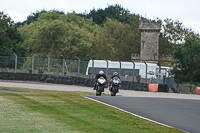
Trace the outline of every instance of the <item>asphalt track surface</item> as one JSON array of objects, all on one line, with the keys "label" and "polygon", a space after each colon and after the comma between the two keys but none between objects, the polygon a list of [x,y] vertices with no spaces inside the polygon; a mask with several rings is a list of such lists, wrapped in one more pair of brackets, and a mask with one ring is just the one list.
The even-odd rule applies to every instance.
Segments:
[{"label": "asphalt track surface", "polygon": [[200,133],[200,100],[180,99],[167,98],[137,97],[124,97],[98,96],[85,96],[87,97],[113,106],[131,113],[137,115],[138,117],[138,115],[151,120],[167,126],[176,128],[182,130],[186,132],[195,133]]},{"label": "asphalt track surface", "polygon": [[[84,96],[92,100],[95,100],[102,103],[119,109],[145,119],[164,125],[176,128],[187,132],[194,133],[200,133],[200,95],[192,94],[187,94],[167,93],[163,93],[155,92],[157,93],[128,90],[121,89],[119,93],[118,92],[116,97],[106,96],[95,96],[95,91],[90,87],[77,86],[73,85],[68,85],[54,84],[37,82],[23,81],[8,81],[0,80],[0,87],[15,87],[35,89],[51,90],[64,91],[79,91],[90,92],[94,93],[94,96]],[[110,94],[109,90],[105,88],[105,94]],[[9,91],[5,89],[4,91]]]}]

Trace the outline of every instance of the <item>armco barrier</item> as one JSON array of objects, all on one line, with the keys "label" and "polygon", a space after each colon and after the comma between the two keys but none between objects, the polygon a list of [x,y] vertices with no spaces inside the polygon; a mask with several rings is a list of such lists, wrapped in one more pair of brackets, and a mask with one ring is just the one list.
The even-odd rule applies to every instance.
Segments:
[{"label": "armco barrier", "polygon": [[12,73],[8,72],[10,73],[4,72],[0,72],[0,79],[5,80],[15,80],[30,81],[41,81],[41,79],[42,75],[40,74],[34,74],[20,73]]},{"label": "armco barrier", "polygon": [[159,84],[158,87],[158,92],[169,92],[169,88],[167,88],[167,84]]},{"label": "armco barrier", "polygon": [[[22,73],[0,72],[0,79],[5,80],[13,80],[30,81],[36,81],[50,83],[60,84],[75,85],[84,86],[93,87],[95,81],[90,78],[86,78],[71,76],[52,75],[40,74],[32,74]],[[142,83],[133,82],[127,81],[122,81],[121,88],[125,90],[129,90],[144,91],[148,91],[148,84]]]},{"label": "armco barrier", "polygon": [[148,91],[151,92],[158,92],[158,84],[149,84]]},{"label": "armco barrier", "polygon": [[200,95],[200,87],[197,87],[196,90],[196,94]]},{"label": "armco barrier", "polygon": [[148,89],[149,92],[169,92],[169,89],[167,88],[167,84],[149,84]]}]

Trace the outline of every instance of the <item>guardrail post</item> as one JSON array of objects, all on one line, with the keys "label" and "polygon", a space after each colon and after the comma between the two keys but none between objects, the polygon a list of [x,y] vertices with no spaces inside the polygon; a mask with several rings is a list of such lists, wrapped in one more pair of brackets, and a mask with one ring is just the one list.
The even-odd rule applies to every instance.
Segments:
[{"label": "guardrail post", "polygon": [[17,56],[14,52],[15,58],[15,73],[17,73]]},{"label": "guardrail post", "polygon": [[134,61],[132,61],[133,65],[133,83],[134,81],[134,75],[135,65]]},{"label": "guardrail post", "polygon": [[144,60],[144,62],[146,66],[146,77],[145,82],[147,85],[147,64]]},{"label": "guardrail post", "polygon": [[62,54],[61,56],[63,59],[63,75],[64,77],[65,65],[65,58]]},{"label": "guardrail post", "polygon": [[120,66],[119,71],[120,69],[119,73],[119,76],[121,76],[121,61],[119,59]]},{"label": "guardrail post", "polygon": [[80,59],[77,55],[78,63],[78,78],[80,74]]},{"label": "guardrail post", "polygon": [[34,74],[34,57],[32,53],[31,52],[32,60],[32,74]]},{"label": "guardrail post", "polygon": [[50,58],[46,53],[46,55],[48,58],[48,76],[50,73]]},{"label": "guardrail post", "polygon": [[108,60],[106,58],[105,60],[107,64],[106,67],[106,78],[108,74]]},{"label": "guardrail post", "polygon": [[159,67],[159,77],[161,77],[161,63],[158,62],[157,64]]},{"label": "guardrail post", "polygon": [[92,81],[93,79],[94,67],[94,61],[90,56],[90,60],[92,60]]},{"label": "guardrail post", "polygon": [[64,74],[65,68],[64,67],[66,67],[67,74],[70,76],[70,74],[68,70],[67,64],[64,56],[62,54],[61,56],[63,57],[63,76]]}]

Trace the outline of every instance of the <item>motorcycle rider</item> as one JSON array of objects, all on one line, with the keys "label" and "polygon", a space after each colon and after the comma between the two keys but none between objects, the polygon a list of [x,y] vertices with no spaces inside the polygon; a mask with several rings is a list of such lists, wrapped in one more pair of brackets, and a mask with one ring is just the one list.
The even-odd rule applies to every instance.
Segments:
[{"label": "motorcycle rider", "polygon": [[111,90],[112,86],[111,85],[113,84],[111,84],[114,77],[118,77],[120,79],[120,83],[121,85],[121,81],[120,77],[117,72],[114,72],[112,76],[111,77],[110,82],[109,80],[110,85],[109,90]]},{"label": "motorcycle rider", "polygon": [[107,78],[105,74],[104,75],[104,71],[100,70],[98,74],[96,74],[94,87],[93,90],[97,89],[96,88],[96,86],[98,78],[103,77],[104,77],[105,80],[107,80]]}]

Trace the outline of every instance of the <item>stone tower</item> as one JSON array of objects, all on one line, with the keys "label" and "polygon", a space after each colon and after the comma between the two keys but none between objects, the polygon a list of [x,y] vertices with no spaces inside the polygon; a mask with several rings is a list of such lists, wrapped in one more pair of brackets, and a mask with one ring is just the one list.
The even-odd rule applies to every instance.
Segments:
[{"label": "stone tower", "polygon": [[161,29],[161,21],[140,21],[139,25],[139,29],[141,32],[141,44],[140,57],[140,61],[145,61],[150,63],[154,63],[158,61],[159,51],[159,33]]}]

